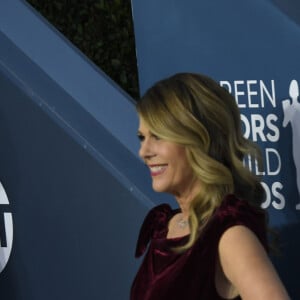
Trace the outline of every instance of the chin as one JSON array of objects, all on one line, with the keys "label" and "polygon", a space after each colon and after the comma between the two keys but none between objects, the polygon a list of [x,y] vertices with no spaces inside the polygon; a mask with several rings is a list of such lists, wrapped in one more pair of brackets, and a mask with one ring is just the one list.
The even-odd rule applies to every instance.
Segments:
[{"label": "chin", "polygon": [[157,185],[153,184],[152,187],[152,188],[155,192],[162,193],[167,193],[172,194],[171,190],[169,190],[171,189],[167,187],[169,186],[161,185]]},{"label": "chin", "polygon": [[161,186],[153,185],[152,186],[153,190],[156,192],[160,193],[167,192],[167,189]]},{"label": "chin", "polygon": [[158,188],[154,188],[153,186],[153,190],[156,192],[161,193],[165,192],[165,190]]}]

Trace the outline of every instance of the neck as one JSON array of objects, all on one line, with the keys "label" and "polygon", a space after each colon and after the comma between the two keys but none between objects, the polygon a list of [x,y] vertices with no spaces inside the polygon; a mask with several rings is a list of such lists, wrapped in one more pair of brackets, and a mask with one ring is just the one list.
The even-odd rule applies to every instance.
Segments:
[{"label": "neck", "polygon": [[182,217],[184,218],[188,218],[189,216],[189,211],[190,203],[181,202],[177,200],[177,202],[180,208]]},{"label": "neck", "polygon": [[194,182],[185,194],[179,194],[175,195],[176,200],[181,210],[182,216],[186,218],[190,217],[189,216],[190,209],[190,205],[193,200],[198,193],[199,191],[199,184],[198,184],[195,182]]}]

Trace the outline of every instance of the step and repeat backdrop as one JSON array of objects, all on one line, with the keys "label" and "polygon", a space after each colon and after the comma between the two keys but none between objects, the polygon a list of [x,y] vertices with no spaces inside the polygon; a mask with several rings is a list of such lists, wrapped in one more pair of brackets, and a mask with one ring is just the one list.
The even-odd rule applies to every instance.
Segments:
[{"label": "step and repeat backdrop", "polygon": [[299,258],[300,248],[300,116],[300,99],[299,95],[300,85],[300,4],[296,1],[272,0],[230,1],[213,0],[209,1],[188,0],[190,1],[173,0],[160,1],[132,0],[140,84],[142,93],[156,81],[178,72],[196,72],[206,74],[213,78],[233,94],[240,109],[243,127],[245,136],[257,142],[262,148],[265,164],[265,171],[261,173],[252,161],[246,160],[246,164],[257,174],[263,175],[262,183],[267,196],[263,206],[269,213],[271,226],[277,228],[281,234],[282,250],[282,257],[273,259],[281,276],[294,299],[300,298],[300,290],[297,281],[300,270]]},{"label": "step and repeat backdrop", "polygon": [[[137,121],[133,102],[99,70],[99,72],[76,50],[22,1],[6,0],[0,2],[0,298],[5,300],[90,299],[117,300],[128,299],[130,286],[139,263],[134,258],[135,242],[141,222],[151,206],[171,199],[152,193],[149,176],[137,156],[138,142],[135,137]],[[199,72],[211,76],[234,95],[241,112],[244,135],[257,142],[262,148],[266,167],[261,181],[268,195],[263,206],[269,213],[271,226],[278,230],[281,236],[282,256],[272,258],[293,299],[300,298],[298,279],[300,270],[299,258],[300,248],[300,163],[299,159],[300,137],[300,59],[300,6],[297,0],[200,1],[196,0],[132,0],[140,85],[142,93],[156,81],[178,72]],[[249,159],[246,164],[256,173],[260,172]]]}]

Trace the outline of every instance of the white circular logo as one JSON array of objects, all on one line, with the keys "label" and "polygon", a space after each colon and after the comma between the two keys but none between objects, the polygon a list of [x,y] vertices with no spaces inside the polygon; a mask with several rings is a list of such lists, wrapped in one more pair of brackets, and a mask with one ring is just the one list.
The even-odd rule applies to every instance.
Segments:
[{"label": "white circular logo", "polygon": [[12,214],[9,212],[7,212],[7,207],[9,204],[8,198],[3,186],[2,185],[0,181],[0,273],[2,272],[6,265],[9,259],[11,252],[12,248],[13,236],[13,225]]}]

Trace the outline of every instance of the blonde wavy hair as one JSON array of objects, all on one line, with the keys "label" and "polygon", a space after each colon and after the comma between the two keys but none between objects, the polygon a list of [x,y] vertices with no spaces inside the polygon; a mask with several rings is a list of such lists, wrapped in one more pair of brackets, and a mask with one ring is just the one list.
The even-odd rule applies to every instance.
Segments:
[{"label": "blonde wavy hair", "polygon": [[232,193],[259,208],[264,199],[265,195],[259,179],[245,167],[243,161],[246,156],[250,155],[261,166],[261,156],[258,147],[252,142],[243,137],[239,110],[236,104],[234,97],[211,78],[199,74],[185,73],[180,73],[159,82],[149,89],[137,104],[137,112],[152,133],[163,139],[185,146],[187,158],[196,176],[201,181],[201,190],[191,203],[189,220],[190,228],[190,240],[179,250],[185,250],[192,246],[199,235],[200,230],[205,224],[214,211],[221,203],[225,196]]}]

